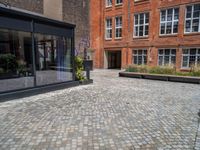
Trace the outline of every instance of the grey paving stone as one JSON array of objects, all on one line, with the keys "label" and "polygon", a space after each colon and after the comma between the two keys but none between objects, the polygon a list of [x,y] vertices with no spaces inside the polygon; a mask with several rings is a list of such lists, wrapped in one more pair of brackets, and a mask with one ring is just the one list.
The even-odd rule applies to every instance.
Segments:
[{"label": "grey paving stone", "polygon": [[119,149],[128,150],[137,150],[177,149],[186,150],[193,149],[200,150],[200,132],[195,143],[195,137],[197,129],[197,124],[198,120],[197,113],[200,108],[200,85],[178,83],[157,81],[137,79],[121,78],[118,77],[118,71],[96,70],[91,74],[94,80],[94,84],[62,90],[11,101],[0,103],[0,149],[14,149],[18,150],[39,149],[64,149],[75,150],[79,149],[92,150],[96,149],[105,150]]}]

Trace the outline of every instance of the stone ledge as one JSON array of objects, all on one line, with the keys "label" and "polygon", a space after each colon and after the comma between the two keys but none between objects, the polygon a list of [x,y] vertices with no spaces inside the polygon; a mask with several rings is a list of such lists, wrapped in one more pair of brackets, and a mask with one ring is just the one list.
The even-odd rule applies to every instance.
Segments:
[{"label": "stone ledge", "polygon": [[196,84],[200,84],[200,77],[195,77],[183,76],[167,75],[154,74],[142,73],[126,72],[120,72],[119,75],[119,77],[123,77],[136,78],[147,79],[156,80],[167,81],[176,82],[189,83]]}]

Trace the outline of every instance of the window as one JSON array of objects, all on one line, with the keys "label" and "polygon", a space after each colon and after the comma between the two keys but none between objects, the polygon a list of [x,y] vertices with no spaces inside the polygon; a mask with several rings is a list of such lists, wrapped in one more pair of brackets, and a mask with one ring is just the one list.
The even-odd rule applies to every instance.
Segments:
[{"label": "window", "polygon": [[136,14],[134,17],[134,29],[135,27],[134,32],[134,37],[144,37],[148,36],[149,32],[149,13],[142,13],[140,14]]},{"label": "window", "polygon": [[123,3],[123,0],[116,0],[116,5],[119,5]]},{"label": "window", "polygon": [[196,5],[191,5],[186,7],[186,17],[185,21],[186,19],[185,26],[185,33],[200,32],[200,4],[194,4]]},{"label": "window", "polygon": [[159,66],[174,65],[176,62],[176,49],[159,49],[158,52],[158,62]]},{"label": "window", "polygon": [[117,38],[121,38],[122,36],[122,18],[123,17],[119,16],[115,18],[115,37]]},{"label": "window", "polygon": [[198,65],[200,64],[200,48],[191,48],[189,49],[183,49],[182,60],[182,66],[183,68],[187,68]]},{"label": "window", "polygon": [[106,7],[111,7],[112,5],[112,0],[106,0]]},{"label": "window", "polygon": [[133,64],[140,65],[146,65],[147,63],[147,50],[145,49],[141,49],[137,50],[133,50]]},{"label": "window", "polygon": [[105,37],[107,39],[111,39],[112,37],[112,18],[107,18],[106,21],[106,27],[105,34],[106,32]]},{"label": "window", "polygon": [[161,35],[170,34],[174,34],[178,33],[178,29],[179,15],[179,8],[170,8],[172,9],[161,10],[160,17],[160,33]]}]

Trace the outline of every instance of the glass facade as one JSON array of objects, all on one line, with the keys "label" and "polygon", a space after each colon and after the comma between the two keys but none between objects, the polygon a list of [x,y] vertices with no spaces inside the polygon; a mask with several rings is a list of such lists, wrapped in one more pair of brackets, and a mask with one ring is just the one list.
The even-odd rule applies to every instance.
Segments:
[{"label": "glass facade", "polygon": [[35,34],[36,48],[35,62],[36,64],[36,77],[37,85],[43,85],[56,83],[69,81],[72,80],[72,74],[71,53],[71,39],[65,38],[66,37],[61,37],[50,35],[39,34]]},{"label": "glass facade", "polygon": [[6,15],[6,13],[4,17],[4,12],[0,8],[0,12],[2,12],[2,16],[0,16],[0,94],[9,92],[14,91],[37,87],[66,82],[75,80],[74,79],[73,61],[74,51],[73,47],[74,43],[74,25],[66,24],[61,22],[57,22],[53,20],[48,20],[44,18],[37,17],[37,19],[30,15],[23,18],[23,12],[22,14],[21,19],[16,19]]},{"label": "glass facade", "polygon": [[31,87],[35,86],[34,85],[33,67],[32,56],[32,46],[31,33],[4,29],[0,29],[0,86],[0,92],[11,90],[21,89]]}]

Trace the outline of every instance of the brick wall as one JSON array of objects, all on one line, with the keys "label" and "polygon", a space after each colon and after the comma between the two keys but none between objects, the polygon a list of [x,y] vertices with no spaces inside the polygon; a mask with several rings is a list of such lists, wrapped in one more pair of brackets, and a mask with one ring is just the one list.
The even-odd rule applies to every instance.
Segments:
[{"label": "brick wall", "polygon": [[[76,25],[75,34],[75,45],[78,50],[79,48],[79,46],[82,39],[86,40],[87,39],[89,38],[89,32],[90,28],[89,23],[89,0],[63,0],[63,20],[69,23],[72,23]],[[83,46],[80,47],[83,48]],[[89,42],[88,39],[87,41]]]},{"label": "brick wall", "polygon": [[[181,57],[182,47],[193,47],[197,46],[200,47],[200,33],[192,34],[184,34],[185,16],[185,9],[186,5],[194,3],[200,2],[199,0],[140,0],[139,2],[135,2],[132,0],[123,0],[123,6],[115,6],[115,0],[113,0],[113,4],[112,7],[106,8],[105,5],[105,0],[98,0],[101,1],[97,3],[96,0],[91,0],[91,13],[90,17],[92,21],[91,22],[91,35],[92,47],[95,51],[99,58],[95,60],[96,67],[100,68],[104,68],[104,59],[104,55],[105,51],[114,50],[122,50],[122,67],[132,63],[132,50],[139,48],[145,48],[148,50],[148,54],[152,60],[148,60],[148,65],[154,66],[158,65],[158,48],[177,48],[177,60],[176,67],[180,69],[181,65]],[[177,35],[173,36],[159,36],[160,22],[160,9],[174,7],[179,7],[179,31]],[[146,38],[133,38],[134,14],[142,12],[150,12],[149,32],[149,36]],[[114,35],[115,24],[114,17],[120,15],[124,18],[123,19],[122,39],[114,39]],[[112,26],[113,32],[111,40],[105,40],[104,36],[105,28],[105,20],[108,16],[113,18]],[[100,13],[94,13],[98,11]],[[98,21],[101,20],[101,23]]]},{"label": "brick wall", "polygon": [[34,12],[41,13],[42,15],[43,11],[43,0],[0,0],[0,4],[1,2],[3,3],[7,3],[11,6],[24,9]]}]

